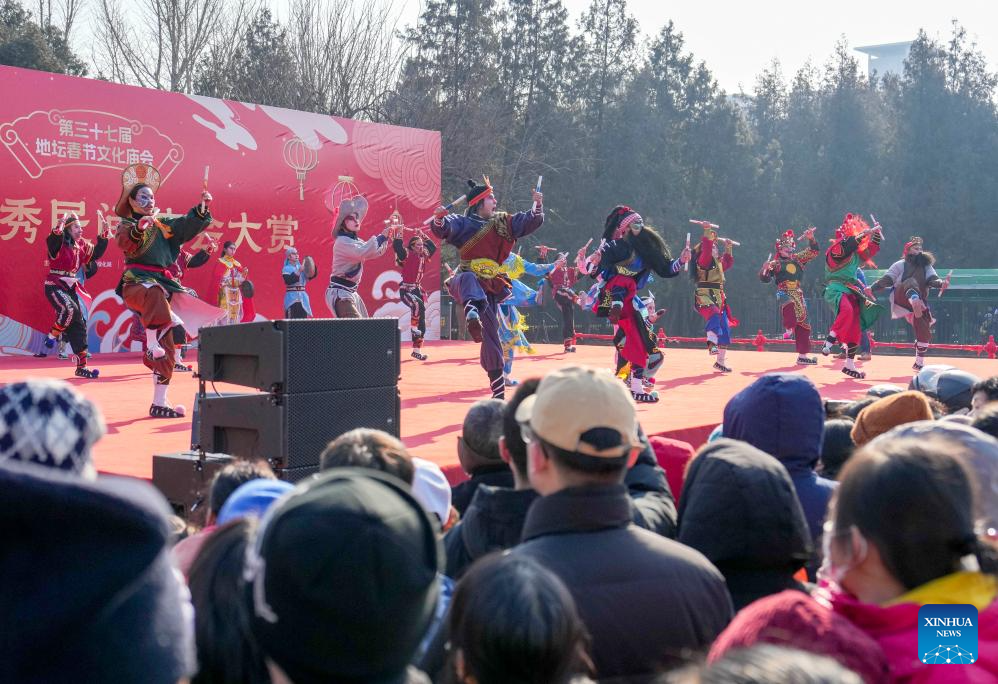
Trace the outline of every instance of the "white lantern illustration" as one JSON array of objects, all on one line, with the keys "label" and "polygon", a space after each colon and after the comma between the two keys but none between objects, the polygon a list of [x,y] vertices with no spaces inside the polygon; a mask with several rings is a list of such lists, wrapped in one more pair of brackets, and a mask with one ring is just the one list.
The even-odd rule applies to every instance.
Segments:
[{"label": "white lantern illustration", "polygon": [[318,162],[318,152],[311,148],[300,138],[296,136],[285,142],[283,149],[284,162],[295,171],[299,187],[299,199],[304,201],[303,187],[307,172],[315,168]]}]

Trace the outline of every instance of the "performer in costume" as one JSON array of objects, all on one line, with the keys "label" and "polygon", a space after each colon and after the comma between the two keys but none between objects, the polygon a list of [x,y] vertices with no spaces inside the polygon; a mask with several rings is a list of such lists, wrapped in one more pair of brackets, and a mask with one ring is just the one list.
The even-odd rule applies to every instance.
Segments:
[{"label": "performer in costume", "polygon": [[[653,331],[653,326],[661,316],[665,314],[665,309],[656,309],[654,295],[650,292],[646,296],[634,298],[634,305],[645,322],[644,328],[647,332],[647,339],[642,340],[644,347],[652,349],[648,357],[664,358],[664,353],[658,346],[658,340]],[[618,325],[613,336],[613,341],[616,352],[616,375],[622,379],[627,387],[631,389],[635,379],[633,373],[634,367],[622,351],[627,347],[625,330]],[[652,395],[653,399],[657,400],[659,395],[655,389],[655,378],[650,376],[645,372],[638,378],[642,385],[643,394]]]},{"label": "performer in costume", "polygon": [[865,373],[856,368],[855,359],[862,332],[872,327],[882,310],[873,299],[868,289],[861,284],[857,277],[857,271],[862,265],[873,266],[872,259],[879,251],[882,234],[879,226],[871,229],[861,217],[847,214],[842,224],[836,231],[836,237],[825,253],[825,273],[827,282],[824,296],[836,316],[821,353],[827,357],[836,341],[845,347],[846,357],[842,372],[851,377],[859,379],[865,378]]},{"label": "performer in costume", "polygon": [[[663,239],[653,228],[645,226],[642,217],[630,207],[619,205],[612,210],[606,219],[601,245],[594,256],[598,255],[599,263],[596,269],[606,281],[595,305],[595,315],[608,317],[611,322],[618,325],[623,337],[620,354],[631,366],[631,392],[635,401],[647,403],[658,401],[657,394],[645,390],[651,384],[664,359],[646,317],[642,315],[636,302],[637,292],[647,286],[653,273],[666,278],[676,277],[691,257],[691,251],[684,249],[679,259],[673,259]],[[592,273],[592,268],[587,266],[587,272]]]},{"label": "performer in costume", "polygon": [[499,332],[504,358],[503,374],[505,387],[517,386],[519,382],[511,377],[512,365],[517,352],[532,355],[536,353],[524,334],[528,328],[525,316],[519,312],[519,307],[537,306],[541,304],[542,296],[539,290],[534,290],[521,281],[523,274],[538,277],[548,276],[555,268],[558,262],[550,264],[540,264],[527,261],[515,253],[511,253],[503,263],[502,270],[511,280],[513,295],[499,305]]},{"label": "performer in costume", "polygon": [[208,208],[213,197],[206,190],[202,192],[201,203],[188,211],[185,215],[173,218],[159,218],[154,196],[160,185],[160,173],[153,167],[142,163],[126,167],[122,176],[122,192],[114,211],[122,219],[115,240],[125,255],[125,268],[116,291],[128,308],[139,314],[146,333],[146,351],[143,362],[153,373],[154,391],[149,413],[152,417],[176,418],[185,415],[184,407],[169,404],[167,392],[176,361],[174,339],[170,331],[177,323],[184,324],[188,331],[197,331],[202,323],[221,316],[221,311],[191,296],[171,274],[168,268],[176,262],[183,244],[193,239],[210,225],[212,218]]},{"label": "performer in costume", "polygon": [[534,207],[530,210],[513,214],[496,211],[497,202],[487,177],[483,184],[468,180],[468,207],[466,215],[449,214],[443,205],[435,210],[431,228],[433,234],[457,248],[461,259],[458,273],[449,279],[448,288],[451,294],[464,309],[468,330],[474,340],[481,344],[480,363],[488,375],[492,396],[501,399],[505,397],[503,371],[504,361],[498,329],[498,305],[513,293],[509,277],[500,269],[518,240],[538,230],[544,221],[542,194],[535,190],[533,194]]},{"label": "performer in costume", "polygon": [[932,337],[932,327],[935,322],[928,304],[928,290],[934,288],[944,292],[949,283],[949,276],[945,279],[940,278],[934,268],[935,258],[933,254],[924,250],[923,238],[915,236],[906,243],[903,252],[903,258],[893,264],[882,277],[870,287],[874,294],[888,289],[892,290],[891,301],[891,309],[892,319],[903,318],[913,327],[915,338],[915,360],[912,368],[917,371],[923,368],[925,355],[929,348]]},{"label": "performer in costume", "polygon": [[314,267],[314,263],[309,256],[303,262],[296,247],[288,247],[282,269],[282,278],[285,284],[286,290],[283,306],[285,319],[301,319],[312,318],[313,314],[306,288],[307,282],[315,278],[317,273]]},{"label": "performer in costume", "polygon": [[777,300],[780,304],[783,324],[785,329],[792,334],[796,348],[798,365],[813,365],[817,363],[817,358],[809,356],[811,345],[810,339],[811,327],[808,321],[806,302],[802,288],[803,272],[804,266],[819,255],[819,247],[814,237],[815,227],[809,227],[802,236],[808,240],[808,247],[796,252],[797,243],[792,230],[786,231],[777,241],[775,245],[776,258],[765,263],[759,275],[761,280],[766,283],[775,280],[777,289]]},{"label": "performer in costume", "polygon": [[[78,276],[81,270],[90,267],[96,272],[96,261],[105,253],[108,243],[108,235],[99,234],[95,243],[82,237],[82,229],[78,216],[74,213],[67,213],[62,216],[46,239],[49,272],[46,278],[44,288],[46,298],[56,312],[55,322],[44,342],[45,349],[52,349],[60,337],[65,337],[72,347],[77,359],[76,376],[91,379],[98,378],[99,370],[87,368],[89,356],[87,336],[87,322],[85,310],[81,301],[81,295],[89,301],[89,296],[83,288]],[[44,352],[35,356],[46,356]]]},{"label": "performer in costume", "polygon": [[[550,284],[554,299],[561,313],[562,321],[562,335],[565,352],[571,353],[576,351],[574,317],[574,309],[579,303],[579,295],[572,289],[578,280],[579,272],[577,267],[567,265],[567,254],[561,254],[556,262],[557,266],[545,280]],[[543,282],[539,285],[539,289],[543,287]]]},{"label": "performer in costume", "polygon": [[226,241],[223,245],[223,253],[216,263],[212,275],[212,279],[215,284],[218,305],[226,314],[224,324],[235,324],[243,321],[244,306],[242,287],[248,276],[248,267],[243,266],[235,257],[237,247],[233,241]]},{"label": "performer in costume", "polygon": [[359,229],[368,209],[366,197],[359,196],[341,201],[334,219],[334,237],[332,270],[325,298],[328,309],[335,318],[368,318],[368,311],[357,289],[363,274],[364,261],[384,254],[388,246],[387,230],[365,241],[359,237]]},{"label": "performer in costume", "polygon": [[401,283],[399,289],[400,300],[411,310],[410,327],[412,346],[411,357],[424,362],[429,357],[421,351],[426,329],[426,294],[421,285],[425,266],[437,250],[432,240],[420,230],[410,238],[407,245],[403,241],[404,228],[401,217],[396,210],[393,214],[390,223],[393,233],[392,243],[396,264],[401,269]]},{"label": "performer in costume", "polygon": [[738,321],[731,312],[724,288],[725,282],[724,273],[733,267],[732,241],[717,236],[715,228],[712,224],[702,223],[704,233],[699,243],[693,249],[695,268],[690,269],[691,275],[695,282],[694,307],[704,320],[709,354],[717,358],[712,368],[723,373],[729,373],[733,370],[726,365],[726,352],[730,342],[730,328],[738,326]]}]

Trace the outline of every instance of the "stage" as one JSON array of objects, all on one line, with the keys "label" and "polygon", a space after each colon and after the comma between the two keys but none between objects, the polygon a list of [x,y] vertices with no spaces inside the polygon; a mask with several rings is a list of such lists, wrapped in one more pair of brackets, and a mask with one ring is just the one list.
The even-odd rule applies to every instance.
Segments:
[{"label": "stage", "polygon": [[[713,360],[704,350],[668,349],[657,387],[663,400],[658,403],[639,405],[637,413],[646,432],[680,438],[699,446],[721,419],[725,403],[733,394],[767,372],[802,372],[813,380],[824,398],[851,399],[861,397],[868,387],[886,382],[906,386],[912,376],[910,356],[878,356],[862,365],[868,377],[861,381],[845,377],[839,370],[842,362],[820,357],[818,366],[801,369],[793,364],[793,352],[729,351],[728,362],[735,372],[726,376],[712,371]],[[73,376],[74,364],[54,358],[0,356],[0,384],[35,377],[63,378],[75,386],[102,408],[109,432],[95,447],[95,460],[99,471],[151,479],[152,454],[177,452],[190,448],[191,412],[198,383],[190,373],[175,374],[170,391],[171,401],[186,405],[189,417],[178,419],[153,419],[148,417],[152,380],[137,354],[112,354],[95,356],[92,365],[101,370],[100,380],[90,381]],[[400,390],[402,401],[401,431],[403,441],[413,454],[437,462],[454,482],[462,477],[458,466],[456,441],[467,408],[478,399],[487,398],[485,373],[479,368],[477,346],[471,342],[442,341],[426,343],[430,359],[421,363],[408,357],[409,347],[404,344]],[[613,352],[609,346],[580,346],[577,353],[567,354],[557,345],[537,345],[537,355],[518,358],[514,366],[514,376],[521,379],[543,374],[564,364],[609,366]],[[947,363],[983,377],[998,373],[998,362],[992,360],[930,356],[929,363]],[[218,392],[241,392],[247,389],[217,384]],[[187,362],[197,365],[193,352]]]}]

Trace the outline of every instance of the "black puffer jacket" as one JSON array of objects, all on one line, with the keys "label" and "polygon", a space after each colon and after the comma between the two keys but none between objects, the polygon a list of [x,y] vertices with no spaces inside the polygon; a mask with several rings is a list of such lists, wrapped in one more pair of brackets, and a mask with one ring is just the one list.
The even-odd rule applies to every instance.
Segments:
[{"label": "black puffer jacket", "polygon": [[812,549],[807,522],[787,470],[779,461],[746,443],[723,438],[705,448],[691,463],[684,484],[679,512],[679,541],[700,551],[720,570],[725,577],[736,611],[758,598],[790,588],[805,589],[792,577],[811,557]]}]

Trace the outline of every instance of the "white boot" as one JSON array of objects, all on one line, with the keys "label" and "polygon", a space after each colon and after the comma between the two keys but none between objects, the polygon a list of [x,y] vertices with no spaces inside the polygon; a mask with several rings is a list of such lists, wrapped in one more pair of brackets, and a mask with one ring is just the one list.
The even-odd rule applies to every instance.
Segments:
[{"label": "white boot", "polygon": [[146,343],[147,353],[149,353],[153,359],[160,359],[165,357],[166,351],[159,344],[158,332],[150,329],[146,329]]}]

